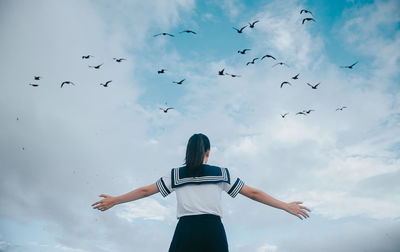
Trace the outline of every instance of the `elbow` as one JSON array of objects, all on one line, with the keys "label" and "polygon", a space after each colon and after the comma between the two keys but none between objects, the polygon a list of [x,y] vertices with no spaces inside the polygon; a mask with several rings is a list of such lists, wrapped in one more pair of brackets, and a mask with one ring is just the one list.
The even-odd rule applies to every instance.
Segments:
[{"label": "elbow", "polygon": [[260,194],[261,194],[261,191],[256,189],[255,189],[251,191],[249,197],[254,200],[257,200],[258,199]]},{"label": "elbow", "polygon": [[150,191],[147,187],[143,187],[140,189],[140,193],[142,197],[146,197],[151,195]]}]

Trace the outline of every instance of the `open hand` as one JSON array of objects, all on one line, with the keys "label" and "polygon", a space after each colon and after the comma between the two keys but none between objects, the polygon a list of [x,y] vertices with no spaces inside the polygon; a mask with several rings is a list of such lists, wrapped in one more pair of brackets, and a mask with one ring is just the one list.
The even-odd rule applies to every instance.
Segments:
[{"label": "open hand", "polygon": [[287,204],[287,209],[285,209],[287,212],[296,216],[302,220],[304,218],[308,218],[309,216],[305,210],[306,210],[309,212],[311,212],[311,210],[306,207],[301,205],[304,202],[300,202],[296,201],[297,202],[292,202]]},{"label": "open hand", "polygon": [[101,211],[104,211],[114,206],[116,203],[115,197],[110,196],[108,195],[102,194],[98,196],[100,197],[104,197],[105,198],[91,205],[91,206],[95,206],[92,208],[97,209]]}]

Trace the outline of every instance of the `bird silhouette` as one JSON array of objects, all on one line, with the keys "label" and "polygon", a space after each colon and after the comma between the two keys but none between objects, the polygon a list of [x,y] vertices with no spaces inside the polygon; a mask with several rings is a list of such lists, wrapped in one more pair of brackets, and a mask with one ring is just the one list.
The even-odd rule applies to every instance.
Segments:
[{"label": "bird silhouette", "polygon": [[292,79],[297,80],[299,75],[298,73],[297,76],[296,74],[293,78],[292,76]]},{"label": "bird silhouette", "polygon": [[124,60],[128,60],[124,58],[113,58],[115,61],[119,63]]},{"label": "bird silhouette", "polygon": [[243,54],[245,54],[247,50],[248,51],[252,49],[244,49],[242,50],[238,50],[238,53]]},{"label": "bird silhouette", "polygon": [[231,28],[235,29],[238,33],[242,33],[245,27],[246,29],[247,25],[243,27],[239,29],[238,29],[234,27]]},{"label": "bird silhouette", "polygon": [[277,59],[273,56],[268,54],[263,56],[262,56],[261,60],[264,60],[262,59],[269,57],[267,58],[271,58],[275,60]]},{"label": "bird silhouette", "polygon": [[249,21],[249,28],[254,28],[256,23],[260,22],[258,21],[260,20],[257,20],[251,23]]},{"label": "bird silhouette", "polygon": [[316,22],[315,19],[311,18],[305,18],[302,20],[302,24],[304,24],[305,21],[312,21]]},{"label": "bird silhouette", "polygon": [[89,55],[85,55],[87,56],[82,56],[82,59],[88,59],[95,56]]},{"label": "bird silhouette", "polygon": [[188,33],[197,34],[197,33],[191,30],[185,30],[180,32],[181,33]]},{"label": "bird silhouette", "polygon": [[345,66],[341,66],[341,68],[346,68],[353,69],[353,68],[358,62],[358,61],[352,64],[353,65]]},{"label": "bird silhouette", "polygon": [[39,80],[43,77],[40,76],[34,76],[34,80]]},{"label": "bird silhouette", "polygon": [[169,111],[167,110],[174,109],[173,107],[168,107],[166,108],[160,108],[160,110],[161,110],[165,113],[167,113]]},{"label": "bird silhouette", "polygon": [[280,62],[275,64],[271,67],[274,67],[278,65],[284,65],[288,67],[288,65],[287,64],[283,62]]},{"label": "bird silhouette", "polygon": [[174,81],[172,82],[177,84],[180,85],[185,81],[185,80],[186,79],[182,79],[182,80],[178,82]]},{"label": "bird silhouette", "polygon": [[174,37],[174,35],[168,33],[162,32],[164,33],[161,33],[153,35],[153,37],[160,36],[160,35],[167,36],[165,35],[169,36]]},{"label": "bird silhouette", "polygon": [[103,64],[102,62],[102,64],[94,66],[88,66],[91,68],[99,69]]},{"label": "bird silhouette", "polygon": [[38,87],[40,85],[33,83],[28,84],[34,87]]},{"label": "bird silhouette", "polygon": [[107,82],[103,84],[104,83],[100,83],[100,85],[102,85],[104,87],[108,87],[108,84],[112,82],[112,80],[111,80],[107,81]]},{"label": "bird silhouette", "polygon": [[220,76],[225,75],[224,73],[224,69],[223,69],[219,71],[218,70],[218,75],[222,75]]},{"label": "bird silhouette", "polygon": [[281,83],[280,88],[284,87],[282,86],[286,84],[289,85],[290,85],[292,84],[287,81],[285,81]]},{"label": "bird silhouette", "polygon": [[301,115],[299,114],[304,115],[308,115],[304,112],[297,112],[296,115]]},{"label": "bird silhouette", "polygon": [[281,117],[284,118],[286,117],[286,115],[290,114],[288,113],[284,113],[286,114],[281,114]]},{"label": "bird silhouette", "polygon": [[61,88],[65,85],[67,84],[71,85],[75,85],[73,82],[69,81],[64,81],[63,83],[62,81]]},{"label": "bird silhouette", "polygon": [[343,111],[344,108],[348,108],[346,106],[342,106],[342,107],[336,109],[336,111],[341,110],[339,111]]},{"label": "bird silhouette", "polygon": [[255,64],[255,60],[259,59],[258,58],[257,56],[257,58],[253,58],[253,60],[249,62],[246,63],[246,65],[253,64]]},{"label": "bird silhouette", "polygon": [[302,9],[300,12],[301,15],[304,11],[304,13],[308,13],[312,15],[313,16],[312,12],[305,9]]},{"label": "bird silhouette", "polygon": [[308,85],[313,89],[317,89],[318,85],[320,85],[320,83],[315,84],[317,85],[312,85],[309,83],[306,84]]},{"label": "bird silhouette", "polygon": [[309,110],[303,110],[303,112],[309,114],[313,111],[316,111],[311,109]]},{"label": "bird silhouette", "polygon": [[162,69],[157,71],[158,74],[162,74],[165,73],[166,69]]},{"label": "bird silhouette", "polygon": [[232,74],[229,75],[234,78],[237,77],[242,77],[240,75]]}]

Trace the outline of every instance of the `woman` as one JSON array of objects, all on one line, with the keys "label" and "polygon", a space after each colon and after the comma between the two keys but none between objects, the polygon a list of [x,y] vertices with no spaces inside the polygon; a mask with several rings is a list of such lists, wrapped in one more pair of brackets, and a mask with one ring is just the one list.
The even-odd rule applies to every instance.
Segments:
[{"label": "woman", "polygon": [[93,208],[103,211],[107,210],[115,205],[143,198],[159,192],[165,197],[174,191],[176,192],[177,202],[177,217],[179,220],[168,252],[206,252],[223,252],[228,251],[228,246],[225,231],[220,219],[222,215],[221,204],[221,192],[225,191],[233,198],[239,193],[249,198],[262,203],[285,211],[296,216],[301,219],[309,217],[306,211],[311,211],[306,207],[301,205],[302,202],[285,203],[272,197],[260,190],[247,186],[240,178],[236,177],[226,168],[208,165],[207,163],[210,153],[210,143],[208,138],[203,134],[194,134],[187,143],[185,166],[173,169],[166,175],[162,177],[154,184],[140,188],[120,196],[114,197],[102,194],[103,199],[93,204]]}]

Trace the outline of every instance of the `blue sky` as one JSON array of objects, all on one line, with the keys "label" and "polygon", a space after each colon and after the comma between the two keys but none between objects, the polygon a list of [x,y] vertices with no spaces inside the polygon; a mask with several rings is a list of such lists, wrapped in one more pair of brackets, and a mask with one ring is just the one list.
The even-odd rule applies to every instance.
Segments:
[{"label": "blue sky", "polygon": [[[210,163],[227,167],[249,185],[260,189],[284,201],[301,201],[313,211],[310,219],[302,221],[284,212],[251,201],[240,195],[234,199],[224,196],[224,223],[231,251],[396,251],[400,246],[399,200],[400,158],[400,75],[400,14],[398,1],[206,1],[181,0],[171,1],[63,1],[4,1],[0,2],[0,62],[2,91],[0,97],[0,155],[2,175],[0,179],[0,251],[133,251],[166,251],[176,226],[174,194],[165,199],[159,195],[115,207],[103,213],[89,208],[101,193],[117,195],[154,182],[172,168],[182,164],[187,140],[193,133],[202,132],[209,136],[212,145]],[[246,67],[246,62],[269,53],[290,65],[272,67],[275,62],[270,58]],[[301,24],[303,8],[312,11],[316,22]],[[240,35],[231,27],[240,27],[259,19],[254,29],[246,28]],[[217,76],[222,68],[241,77]],[[175,108],[166,114],[158,109],[166,103]],[[30,86],[34,75],[42,76],[37,88]],[[175,37],[152,37],[159,32],[171,32]],[[61,81],[71,80],[77,85],[60,87]],[[300,110],[315,109],[307,116],[296,115]],[[352,70],[339,67],[359,61]],[[178,33],[186,29],[197,31],[197,35]],[[115,63],[113,57],[127,57],[125,62]],[[241,56],[236,50],[251,48],[247,54]],[[96,57],[85,61],[80,58],[88,53]],[[98,71],[87,66],[105,63]],[[108,89],[98,85],[112,79]],[[282,81],[290,81],[292,85],[279,88]],[[305,83],[320,84],[315,91]],[[171,82],[186,79],[181,87]],[[168,69],[165,74],[156,74],[160,68]],[[342,106],[348,107],[341,112],[335,109]],[[300,72],[299,80],[290,79]],[[282,113],[289,113],[285,119],[281,118]]]}]

